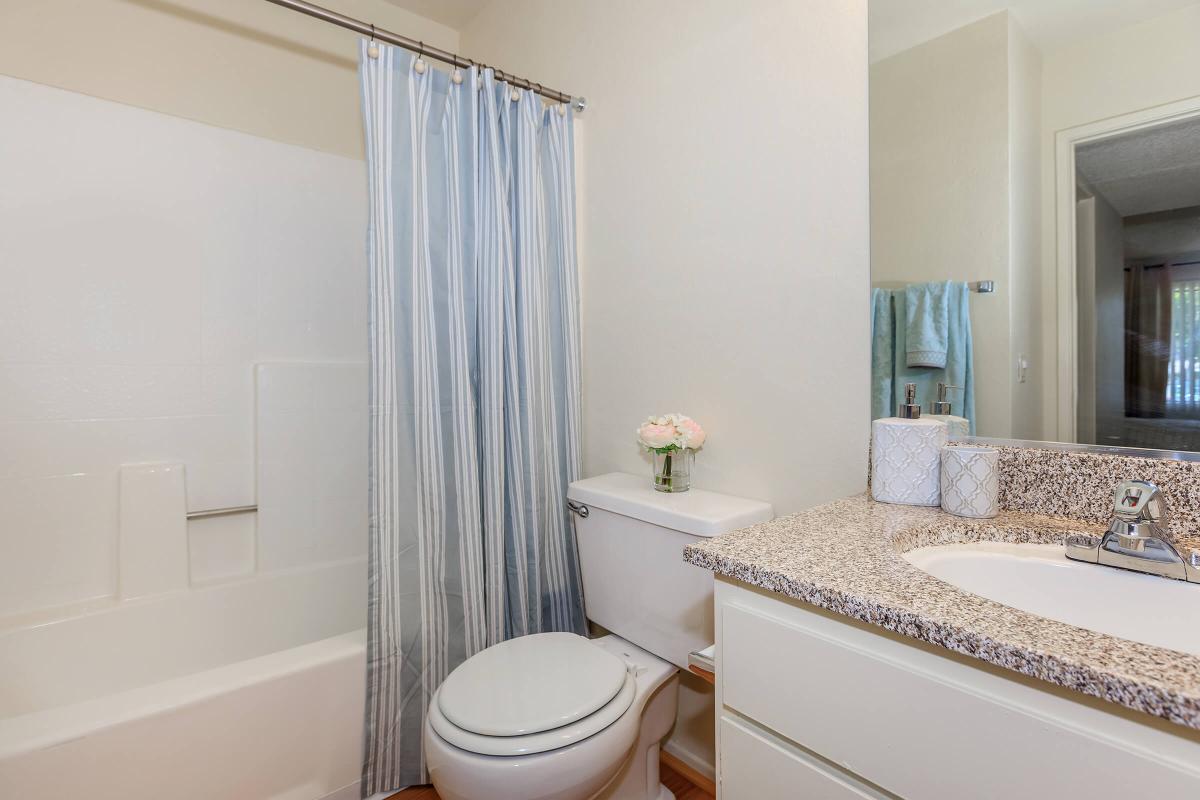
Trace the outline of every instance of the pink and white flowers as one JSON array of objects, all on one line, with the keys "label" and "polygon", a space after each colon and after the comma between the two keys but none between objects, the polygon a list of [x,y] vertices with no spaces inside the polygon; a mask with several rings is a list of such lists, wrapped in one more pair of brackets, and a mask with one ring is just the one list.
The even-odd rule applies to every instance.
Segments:
[{"label": "pink and white flowers", "polygon": [[649,450],[662,454],[676,450],[690,449],[695,450],[703,445],[706,435],[702,427],[690,417],[676,413],[649,417],[637,430],[638,442]]}]

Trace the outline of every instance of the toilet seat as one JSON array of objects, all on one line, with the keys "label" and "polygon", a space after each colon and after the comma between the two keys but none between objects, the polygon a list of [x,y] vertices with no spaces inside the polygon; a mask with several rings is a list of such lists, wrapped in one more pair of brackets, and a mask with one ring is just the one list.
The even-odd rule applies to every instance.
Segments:
[{"label": "toilet seat", "polygon": [[626,673],[624,682],[617,694],[609,703],[590,715],[570,724],[541,732],[515,736],[487,736],[459,728],[451,723],[440,710],[438,702],[440,689],[435,694],[428,713],[428,722],[438,736],[450,744],[472,753],[493,756],[516,756],[537,754],[565,747],[588,738],[606,729],[624,715],[631,705],[636,693],[636,677],[631,671]]},{"label": "toilet seat", "polygon": [[438,707],[447,720],[459,728],[485,736],[515,736],[538,733],[573,723],[590,715],[609,703],[619,692],[625,680],[626,665],[622,659],[592,644],[584,637],[563,631],[529,635],[507,640],[479,652],[454,669],[441,685]]},{"label": "toilet seat", "polygon": [[488,755],[525,755],[553,750],[594,735],[621,717],[633,702],[637,679],[623,659],[577,635],[569,633],[543,633],[512,639],[483,650],[455,669],[436,691],[429,708],[430,723],[437,734],[451,744],[471,752]]}]

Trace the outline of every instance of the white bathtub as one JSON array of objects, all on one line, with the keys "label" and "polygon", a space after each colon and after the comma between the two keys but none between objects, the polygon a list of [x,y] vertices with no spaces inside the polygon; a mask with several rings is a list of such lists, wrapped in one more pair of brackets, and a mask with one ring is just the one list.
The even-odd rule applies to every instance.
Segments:
[{"label": "white bathtub", "polygon": [[365,564],[357,561],[279,573],[143,600],[127,601],[89,612],[0,631],[0,799],[45,800],[314,800],[328,797],[349,800],[358,796],[364,686]]}]

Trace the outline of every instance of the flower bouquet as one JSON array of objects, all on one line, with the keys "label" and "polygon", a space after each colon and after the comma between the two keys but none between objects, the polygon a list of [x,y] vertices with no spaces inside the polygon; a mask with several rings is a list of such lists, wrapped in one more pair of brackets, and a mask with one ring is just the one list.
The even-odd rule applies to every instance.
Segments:
[{"label": "flower bouquet", "polygon": [[654,468],[654,489],[664,492],[683,492],[690,488],[691,467],[695,450],[703,445],[706,435],[702,427],[691,418],[681,414],[675,413],[649,417],[637,430],[638,442],[653,454]]}]

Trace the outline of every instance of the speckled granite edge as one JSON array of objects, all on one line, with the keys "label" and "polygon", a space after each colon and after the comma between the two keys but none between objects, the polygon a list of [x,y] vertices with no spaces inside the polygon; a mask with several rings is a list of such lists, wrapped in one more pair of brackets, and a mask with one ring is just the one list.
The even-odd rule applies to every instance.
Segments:
[{"label": "speckled granite edge", "polygon": [[[938,580],[902,559],[901,552],[917,547],[975,541],[1060,543],[1069,532],[1100,532],[1097,525],[1023,512],[1005,511],[993,520],[971,520],[947,515],[939,509],[879,504],[863,494],[687,546],[683,559],[719,574],[1041,680],[1200,730],[1200,658],[1079,628],[996,603]],[[838,536],[813,535],[813,530],[828,530],[830,520],[837,520]]]}]

